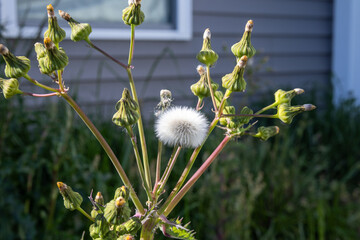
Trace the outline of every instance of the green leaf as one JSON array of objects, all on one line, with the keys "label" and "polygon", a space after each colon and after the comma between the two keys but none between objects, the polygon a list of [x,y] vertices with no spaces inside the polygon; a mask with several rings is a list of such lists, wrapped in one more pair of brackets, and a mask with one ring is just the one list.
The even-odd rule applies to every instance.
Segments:
[{"label": "green leaf", "polygon": [[180,219],[179,218],[174,221],[169,221],[165,219],[162,219],[162,221],[159,227],[163,234],[167,237],[175,239],[192,240],[196,240],[194,236],[195,234],[196,233],[192,230],[187,229],[188,223],[182,227],[181,222],[182,219]]}]

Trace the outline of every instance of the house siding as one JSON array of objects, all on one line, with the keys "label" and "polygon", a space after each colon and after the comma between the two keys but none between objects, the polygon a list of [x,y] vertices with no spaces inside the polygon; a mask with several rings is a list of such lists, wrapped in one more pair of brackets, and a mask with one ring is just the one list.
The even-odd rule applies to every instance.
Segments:
[{"label": "house siding", "polygon": [[[152,111],[158,100],[159,91],[164,88],[172,90],[176,104],[194,104],[196,100],[189,89],[191,84],[200,79],[195,69],[198,63],[195,56],[201,47],[203,31],[209,27],[212,33],[212,47],[219,55],[219,60],[211,70],[212,79],[221,84],[221,77],[232,71],[235,63],[230,47],[241,38],[247,20],[251,19],[255,22],[251,41],[258,52],[255,58],[255,64],[265,58],[269,60],[255,74],[259,86],[256,97],[260,97],[263,93],[282,87],[300,87],[310,90],[317,88],[325,89],[330,86],[332,27],[332,12],[333,4],[332,0],[256,0],[252,1],[238,0],[219,1],[215,0],[194,0],[193,5],[193,37],[191,41],[135,41],[134,62],[134,67],[133,73],[140,100],[146,115],[150,116]],[[108,113],[112,112],[115,104],[121,96],[122,89],[128,86],[127,76],[125,71],[97,52],[93,51],[83,43],[74,43],[68,40],[61,43],[71,61],[64,74],[67,85],[71,87],[71,93],[77,92],[77,97],[81,105],[89,110],[97,106],[101,106]],[[94,43],[121,61],[126,62],[129,45],[129,41],[94,41]],[[35,78],[44,79],[39,73],[34,58],[31,73]]]}]

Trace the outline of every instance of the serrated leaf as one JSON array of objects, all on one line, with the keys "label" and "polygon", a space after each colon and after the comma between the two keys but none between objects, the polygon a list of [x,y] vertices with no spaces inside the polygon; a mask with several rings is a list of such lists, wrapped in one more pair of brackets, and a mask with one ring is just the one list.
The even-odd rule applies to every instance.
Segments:
[{"label": "serrated leaf", "polygon": [[194,236],[195,234],[195,232],[186,228],[189,224],[189,223],[184,226],[181,225],[181,221],[180,219],[176,219],[176,220],[172,222],[172,221],[165,220],[165,222],[162,218],[162,222],[159,227],[162,232],[164,235],[164,236],[175,239],[190,240],[196,240]]}]

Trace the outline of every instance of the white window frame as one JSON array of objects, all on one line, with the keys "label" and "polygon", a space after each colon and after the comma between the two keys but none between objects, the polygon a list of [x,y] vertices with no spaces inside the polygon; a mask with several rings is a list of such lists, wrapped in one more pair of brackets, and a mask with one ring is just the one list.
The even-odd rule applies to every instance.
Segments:
[{"label": "white window frame", "polygon": [[[172,40],[187,41],[192,39],[192,0],[176,0],[176,25],[175,29],[137,29],[136,38],[140,40]],[[20,33],[20,29],[18,21],[18,15],[16,6],[17,2],[16,0],[0,0],[0,23],[4,25],[5,29],[2,35],[8,38],[17,38],[20,36],[23,38],[31,38],[35,37],[38,30],[38,27],[26,26],[21,29],[21,36]],[[90,38],[96,40],[120,40],[129,39],[129,29],[103,28],[93,28]],[[67,37],[70,37],[70,28],[68,27],[63,29],[67,32]]]}]

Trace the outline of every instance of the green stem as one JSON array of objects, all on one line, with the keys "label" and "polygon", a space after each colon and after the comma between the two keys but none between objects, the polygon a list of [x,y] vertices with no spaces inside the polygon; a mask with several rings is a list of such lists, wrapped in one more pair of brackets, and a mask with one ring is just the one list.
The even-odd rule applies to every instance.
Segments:
[{"label": "green stem", "polygon": [[[64,85],[62,79],[62,71],[60,70],[57,71],[58,79],[58,84],[62,93],[63,93],[65,92],[64,87]],[[56,46],[58,50],[59,48],[59,43],[56,43]]]},{"label": "green stem", "polygon": [[208,65],[206,66],[207,78],[208,82],[208,86],[210,90],[211,97],[215,112],[217,113],[218,111],[216,104],[215,98],[214,96],[214,92],[212,88],[210,76],[210,65]]},{"label": "green stem", "polygon": [[131,184],[131,183],[113,151],[112,150],[106,141],[98,130],[87,116],[71,97],[67,94],[60,94],[77,113],[101,145],[109,157],[118,173],[122,180],[125,186],[129,189],[130,193],[130,196],[134,204],[138,210],[141,214],[145,214],[145,211],[142,205]]},{"label": "green stem", "polygon": [[188,181],[184,186],[176,195],[168,205],[164,212],[164,215],[167,216],[179,202],[190,189],[194,184],[202,175],[205,171],[211,164],[231,139],[231,138],[232,137],[227,135],[213,152],[197,171],[194,174]]},{"label": "green stem", "polygon": [[86,212],[80,207],[77,207],[79,208],[75,208],[80,212],[86,217],[93,222],[95,222],[95,219],[94,219]]},{"label": "green stem", "polygon": [[278,104],[274,102],[274,103],[261,109],[254,114],[257,115],[261,114],[261,113],[273,108],[275,108]]},{"label": "green stem", "polygon": [[160,181],[160,186],[158,191],[157,192],[157,196],[159,196],[162,192],[170,175],[178,157],[181,150],[181,146],[177,146],[179,147],[174,147],[174,150],[170,158],[166,168]]},{"label": "green stem", "polygon": [[131,140],[133,147],[136,160],[138,168],[142,182],[144,188],[147,194],[149,199],[151,199],[151,190],[145,181],[145,176],[144,169],[142,164],[141,159],[137,145],[135,141],[135,136],[131,127],[126,127],[127,130]]},{"label": "green stem", "polygon": [[52,88],[48,86],[42,84],[37,81],[29,76],[27,73],[24,77],[25,78],[29,81],[35,85],[40,87],[49,91],[55,92],[59,92],[59,89]]},{"label": "green stem", "polygon": [[[145,179],[147,184],[150,188],[151,189],[152,187],[148,157],[146,142],[143,125],[140,107],[133,78],[132,72],[130,67],[128,67],[127,70],[130,86],[133,98],[137,102],[139,106],[138,110],[139,114],[138,125],[139,134],[141,147],[143,159],[143,164],[145,172]],[[133,55],[134,46],[135,32],[135,25],[131,25],[131,38],[129,52],[128,66],[131,66]]]},{"label": "green stem", "polygon": [[156,193],[160,179],[161,165],[162,155],[162,151],[163,143],[160,141],[158,141],[158,152],[157,156],[156,173],[155,183],[154,186],[153,193]]}]

